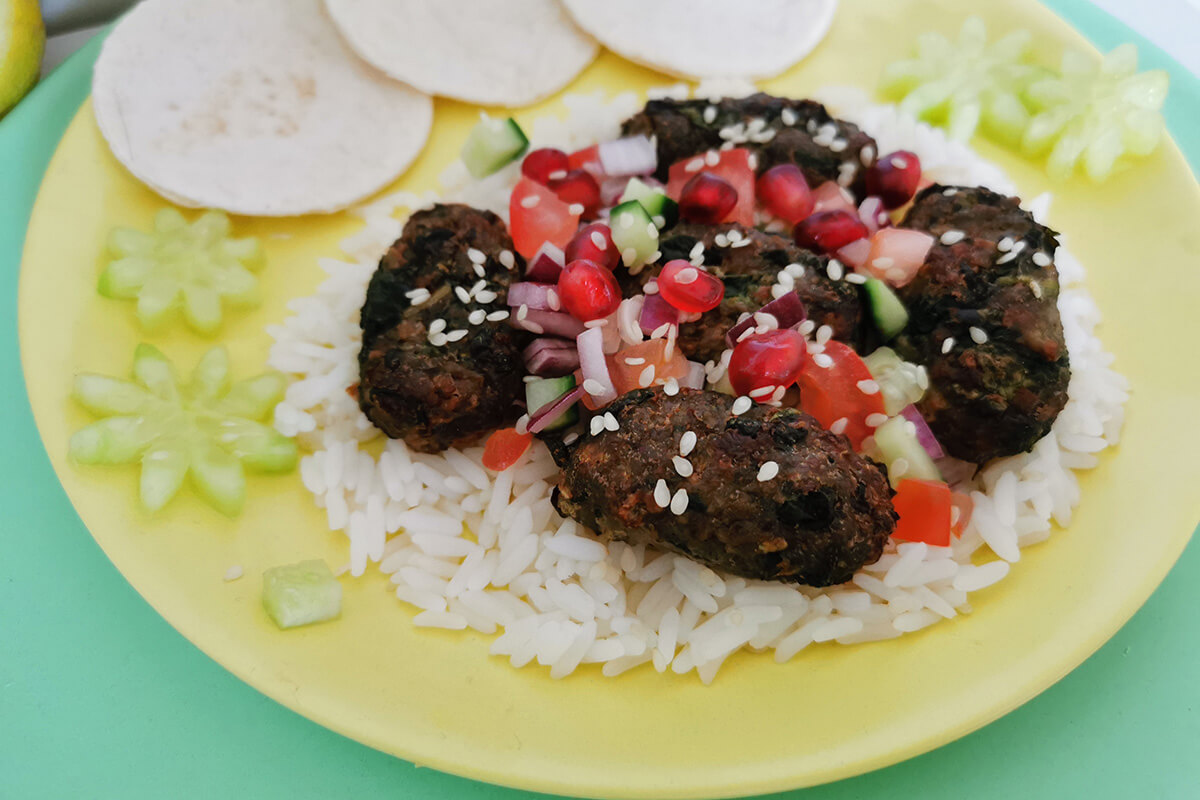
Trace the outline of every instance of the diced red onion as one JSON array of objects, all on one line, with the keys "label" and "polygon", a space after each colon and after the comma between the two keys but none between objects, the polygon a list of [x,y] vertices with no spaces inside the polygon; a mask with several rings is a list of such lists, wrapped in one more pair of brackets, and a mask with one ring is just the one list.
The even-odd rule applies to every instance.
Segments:
[{"label": "diced red onion", "polygon": [[659,293],[645,295],[641,311],[639,321],[642,332],[648,336],[664,324],[678,324],[679,318],[678,310],[665,301]]},{"label": "diced red onion", "polygon": [[530,373],[543,377],[559,377],[571,374],[580,367],[577,348],[574,342],[547,337],[537,339],[524,349],[523,357],[526,368]]},{"label": "diced red onion", "polygon": [[566,338],[574,338],[585,330],[583,323],[567,313],[539,310],[528,310],[524,320],[519,319],[520,314],[519,310],[513,310],[507,320],[512,327],[537,333]]},{"label": "diced red onion", "polygon": [[556,290],[554,285],[530,282],[518,282],[510,285],[507,294],[507,303],[510,307],[517,308],[523,305],[527,306],[530,310],[559,310],[553,306],[560,305],[551,300],[551,292]]},{"label": "diced red onion", "polygon": [[863,238],[852,242],[844,246],[836,251],[837,258],[844,263],[856,269],[860,268],[866,263],[871,251],[871,240],[868,238]]},{"label": "diced red onion", "polygon": [[604,173],[609,176],[623,176],[646,175],[654,172],[657,166],[657,157],[655,144],[645,135],[638,135],[601,143],[598,147],[598,157]]},{"label": "diced red onion", "polygon": [[872,235],[882,227],[886,227],[889,223],[882,201],[878,196],[869,196],[859,205],[858,213],[862,221]]},{"label": "diced red onion", "polygon": [[583,331],[576,338],[584,387],[588,386],[589,382],[595,382],[597,387],[595,392],[584,389],[593,399],[596,404],[603,405],[617,398],[617,392],[610,375],[603,347],[604,343],[603,332],[600,328],[591,328]]},{"label": "diced red onion", "polygon": [[[779,329],[795,328],[807,319],[806,309],[798,293],[793,290],[764,305],[757,313],[764,313],[772,315],[777,319]],[[753,314],[731,328],[726,335],[726,340],[729,347],[734,347],[743,333],[747,330],[758,326]]]},{"label": "diced red onion", "polygon": [[689,371],[687,375],[679,381],[679,385],[686,388],[697,389],[703,389],[706,381],[706,373],[704,365],[690,360],[688,364]]},{"label": "diced red onion", "polygon": [[528,263],[525,276],[528,281],[555,284],[565,264],[565,256],[563,250],[547,240],[538,250]]},{"label": "diced red onion", "polygon": [[615,206],[625,190],[629,180],[628,176],[620,176],[618,177],[609,177],[604,179],[600,186],[601,198],[601,205],[607,207]]},{"label": "diced red onion", "polygon": [[582,398],[584,391],[580,385],[569,390],[557,398],[536,411],[532,411],[528,425],[528,432],[534,434],[539,433],[555,421],[573,405]]},{"label": "diced red onion", "polygon": [[918,442],[934,460],[944,457],[945,453],[927,423],[914,405],[908,405],[901,411],[901,415],[914,424]]}]

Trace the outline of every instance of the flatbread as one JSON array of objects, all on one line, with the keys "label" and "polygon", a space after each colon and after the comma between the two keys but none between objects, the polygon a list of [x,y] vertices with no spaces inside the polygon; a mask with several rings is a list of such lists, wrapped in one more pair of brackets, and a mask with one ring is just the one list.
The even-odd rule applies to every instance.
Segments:
[{"label": "flatbread", "polygon": [[325,0],[327,10],[346,40],[360,56],[390,76],[429,93],[478,104],[518,106],[532,103],[561,89],[594,59],[598,49],[595,42],[576,27],[557,0]]},{"label": "flatbread", "polygon": [[93,105],[97,122],[114,155],[132,174],[174,203],[257,216],[283,216],[340,210],[372,194],[402,173],[423,148],[432,122],[432,98],[387,78],[357,58],[344,44],[317,0],[146,0],[125,16],[104,44],[93,75]]},{"label": "flatbread", "polygon": [[576,22],[606,47],[632,61],[680,77],[696,79],[720,77],[765,78],[775,76],[806,56],[822,39],[830,27],[838,0],[563,0]]}]

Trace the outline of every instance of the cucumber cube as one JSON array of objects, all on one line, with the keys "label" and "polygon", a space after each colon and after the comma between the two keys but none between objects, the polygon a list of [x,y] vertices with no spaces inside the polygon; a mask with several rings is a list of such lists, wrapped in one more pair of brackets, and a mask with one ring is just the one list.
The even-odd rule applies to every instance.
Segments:
[{"label": "cucumber cube", "polygon": [[307,560],[295,564],[273,567],[263,573],[263,604],[267,613],[279,628],[284,629],[300,626],[335,618],[341,614],[342,587],[325,562],[321,560]]}]

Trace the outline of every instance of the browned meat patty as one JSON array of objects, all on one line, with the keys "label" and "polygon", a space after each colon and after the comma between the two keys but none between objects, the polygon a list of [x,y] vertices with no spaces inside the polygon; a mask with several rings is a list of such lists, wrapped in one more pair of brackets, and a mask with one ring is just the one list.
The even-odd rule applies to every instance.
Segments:
[{"label": "browned meat patty", "polygon": [[[759,404],[738,417],[731,413],[733,398],[715,392],[684,390],[671,397],[658,388],[630,391],[606,409],[616,416],[620,429],[585,438],[571,448],[557,447],[563,470],[554,498],[555,508],[605,537],[667,549],[740,576],[824,586],[847,581],[859,568],[878,559],[897,519],[891,503],[892,492],[882,467],[854,453],[845,438],[825,431],[814,419],[798,411]],[[677,515],[655,501],[655,486],[662,478],[673,495],[682,488],[689,498],[685,512]],[[684,479],[671,464],[686,430],[694,432],[698,440],[687,458],[694,472]],[[778,464],[778,475],[760,482],[759,471],[768,461]]]},{"label": "browned meat patty", "polygon": [[[827,180],[837,181],[863,195],[865,168],[873,164],[877,154],[876,142],[853,124],[833,118],[821,104],[811,100],[781,98],[762,93],[743,98],[720,100],[714,103],[704,100],[649,100],[643,111],[623,123],[623,135],[642,134],[656,138],[658,162],[656,177],[665,182],[671,165],[680,160],[723,145],[730,141],[759,153],[759,172],[781,163],[793,163],[800,167],[813,187]],[[762,127],[753,133],[748,129],[754,120],[762,120]]]},{"label": "browned meat patty", "polygon": [[[401,439],[417,451],[434,452],[475,443],[492,430],[512,422],[522,412],[518,404],[524,397],[522,350],[530,337],[500,321],[471,324],[467,316],[479,309],[489,313],[505,309],[506,290],[521,263],[501,219],[493,213],[455,204],[437,206],[411,215],[400,237],[384,256],[369,285],[361,316],[363,343],[359,356],[360,378],[358,401],[369,419],[389,437]],[[465,330],[464,338],[432,345],[429,327],[438,319],[445,320],[444,334]],[[468,254],[469,248],[483,252],[485,277],[480,279]],[[425,288],[431,297],[415,306],[406,293]],[[513,254],[514,271],[510,272],[498,259],[505,249]],[[455,290],[471,291],[471,301],[465,304]],[[493,293],[479,298],[477,290]]]},{"label": "browned meat patty", "polygon": [[[1046,434],[1065,404],[1070,371],[1057,300],[1060,285],[1052,259],[1057,243],[1055,231],[1041,225],[1012,198],[982,188],[933,185],[918,195],[902,226],[928,231],[936,240],[919,274],[898,292],[910,315],[908,326],[895,343],[896,350],[907,359],[927,365],[931,386],[918,406],[948,454],[975,463],[1028,451]],[[944,245],[939,238],[950,230],[964,233],[961,241]],[[986,336],[982,344],[972,339],[972,328]]]},{"label": "browned meat patty", "polygon": [[[720,305],[697,320],[680,326],[678,344],[684,354],[690,359],[702,362],[719,359],[726,347],[725,334],[744,314],[756,311],[773,299],[771,289],[777,283],[779,272],[792,263],[803,265],[803,275],[795,280],[795,288],[806,308],[808,316],[817,325],[830,325],[835,339],[859,347],[871,326],[864,322],[865,302],[861,287],[842,280],[832,280],[827,273],[828,259],[799,248],[789,238],[732,223],[711,226],[685,222],[665,232],[660,242],[661,263],[676,259],[688,259],[697,242],[704,244],[704,266],[725,283],[725,295]],[[745,246],[717,246],[716,236],[728,237],[731,231],[750,243]],[[662,270],[654,269],[641,274],[643,284]]]}]

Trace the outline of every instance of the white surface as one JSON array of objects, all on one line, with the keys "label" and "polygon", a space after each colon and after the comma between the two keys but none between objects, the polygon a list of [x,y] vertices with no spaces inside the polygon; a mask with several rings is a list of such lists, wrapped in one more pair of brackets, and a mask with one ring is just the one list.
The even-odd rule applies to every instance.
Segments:
[{"label": "white surface", "polygon": [[[1093,0],[1094,4],[1121,20],[1165,50],[1195,75],[1200,76],[1200,49],[1194,45],[1200,33],[1200,0]],[[100,28],[91,28],[52,38],[48,42],[43,74],[51,70],[90,38]]]}]

